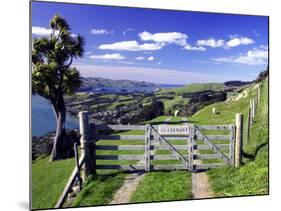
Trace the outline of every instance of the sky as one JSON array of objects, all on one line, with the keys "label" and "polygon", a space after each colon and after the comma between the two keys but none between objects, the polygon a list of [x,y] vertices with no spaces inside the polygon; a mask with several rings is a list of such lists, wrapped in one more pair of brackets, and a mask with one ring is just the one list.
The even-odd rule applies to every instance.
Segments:
[{"label": "sky", "polygon": [[265,70],[268,64],[268,16],[256,16],[210,13],[167,10],[86,5],[43,2],[32,2],[32,37],[50,36],[50,29],[49,22],[55,14],[59,14],[66,19],[71,28],[72,36],[82,35],[86,41],[84,58],[76,59],[73,64],[84,77],[100,77],[114,79],[125,79],[165,84],[185,84],[203,82],[224,82],[230,80],[240,80],[247,81],[255,79],[260,71]]}]

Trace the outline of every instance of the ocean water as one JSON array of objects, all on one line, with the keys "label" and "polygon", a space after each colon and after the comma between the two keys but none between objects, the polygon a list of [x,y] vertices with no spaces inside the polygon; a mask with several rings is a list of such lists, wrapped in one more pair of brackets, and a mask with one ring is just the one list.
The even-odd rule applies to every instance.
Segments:
[{"label": "ocean water", "polygon": [[[40,136],[45,134],[56,129],[56,122],[53,110],[49,102],[44,98],[38,95],[32,95],[32,114],[31,112],[32,119],[32,123],[31,121],[32,127],[32,136]],[[79,127],[78,120],[78,119],[72,117],[68,114],[67,113],[66,120],[66,129],[70,129],[77,128]]]}]

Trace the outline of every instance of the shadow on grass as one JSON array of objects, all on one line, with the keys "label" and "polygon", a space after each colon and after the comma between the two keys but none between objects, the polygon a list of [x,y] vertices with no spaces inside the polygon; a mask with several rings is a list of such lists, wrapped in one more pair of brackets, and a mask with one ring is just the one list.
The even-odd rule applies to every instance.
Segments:
[{"label": "shadow on grass", "polygon": [[251,154],[244,152],[244,149],[242,152],[243,157],[248,159],[252,161],[254,161],[258,153],[262,148],[267,146],[268,144],[268,142],[263,142],[265,143],[262,143],[259,145],[257,147],[254,153],[255,154]]}]

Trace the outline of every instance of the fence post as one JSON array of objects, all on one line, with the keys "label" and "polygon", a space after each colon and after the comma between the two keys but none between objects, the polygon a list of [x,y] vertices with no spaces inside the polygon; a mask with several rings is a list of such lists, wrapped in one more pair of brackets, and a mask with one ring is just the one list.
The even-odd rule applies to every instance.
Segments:
[{"label": "fence post", "polygon": [[146,124],[145,131],[145,171],[149,172],[150,170],[150,145],[151,139],[150,141],[151,137],[151,128],[149,124]]},{"label": "fence post", "polygon": [[239,167],[241,165],[242,159],[242,154],[243,136],[243,114],[239,113],[237,113],[236,116],[236,129],[235,146],[235,164],[234,162],[235,167]]},{"label": "fence post", "polygon": [[252,126],[253,121],[252,120],[252,99],[250,98],[249,106],[250,114],[249,112],[250,120],[250,125]]},{"label": "fence post", "polygon": [[191,125],[189,127],[189,143],[188,147],[189,151],[188,153],[189,157],[189,171],[192,172],[193,172],[193,161],[194,157],[193,159],[194,153],[193,154],[194,146],[194,127],[195,126]]},{"label": "fence post", "polygon": [[79,191],[81,191],[82,187],[82,180],[80,176],[80,171],[79,160],[79,156],[77,143],[74,143],[74,147],[75,159],[77,170],[77,178],[79,187]]},{"label": "fence post", "polygon": [[80,140],[81,144],[81,156],[84,156],[84,163],[82,167],[82,178],[84,183],[86,179],[90,174],[96,174],[95,163],[96,162],[95,157],[95,141],[93,135],[92,136],[93,131],[91,131],[91,128],[89,124],[88,113],[87,111],[83,111],[79,112],[79,122],[81,138]]},{"label": "fence post", "polygon": [[254,123],[255,114],[256,110],[255,98],[252,99],[252,105],[253,103],[252,108],[252,117]]},{"label": "fence post", "polygon": [[251,108],[250,106],[248,112],[247,127],[247,134],[246,141],[249,142],[250,135],[251,123]]},{"label": "fence post", "polygon": [[232,125],[230,127],[230,165],[232,165],[233,167],[234,163],[234,149],[235,145],[234,147],[235,137],[235,127],[236,126]]},{"label": "fence post", "polygon": [[258,104],[260,100],[261,89],[261,86],[259,85],[258,89],[257,98]]}]

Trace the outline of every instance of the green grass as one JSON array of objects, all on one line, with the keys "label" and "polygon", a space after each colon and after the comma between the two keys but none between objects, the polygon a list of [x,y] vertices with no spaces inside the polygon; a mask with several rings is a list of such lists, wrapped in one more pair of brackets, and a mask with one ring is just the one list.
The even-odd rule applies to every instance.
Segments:
[{"label": "green grass", "polygon": [[[240,168],[228,167],[208,171],[208,177],[214,192],[216,196],[238,196],[249,195],[268,194],[268,170],[267,166],[260,166],[258,162],[247,162],[244,166]],[[266,147],[263,151],[267,151]],[[266,155],[266,153],[261,153]],[[258,156],[264,156],[260,155]]]},{"label": "green grass", "polygon": [[85,186],[79,194],[77,198],[72,202],[71,207],[83,206],[98,205],[103,205],[108,204],[111,200],[115,191],[119,189],[121,186],[123,182],[125,175],[126,174],[120,173],[114,173],[116,174],[108,175],[99,175],[94,178],[89,178],[87,182],[86,182],[84,186]]},{"label": "green grass", "polygon": [[165,113],[169,113],[167,112],[171,111],[173,112],[175,110],[177,109],[174,109],[174,106],[179,105],[187,105],[190,99],[188,98],[182,98],[182,96],[175,96],[173,100],[160,100],[164,103]]},{"label": "green grass", "polygon": [[[268,88],[268,84],[264,81],[263,85],[261,99],[258,109],[254,125],[251,130],[250,139],[248,143],[244,143],[243,148],[245,153],[243,159],[244,164],[241,168],[227,167],[212,170],[208,171],[209,181],[216,196],[236,196],[241,195],[264,194],[268,193],[268,120],[268,96],[267,92]],[[74,159],[63,160],[49,163],[47,157],[35,161],[32,165],[32,179],[33,209],[46,208],[53,208],[65,185],[74,166]],[[130,202],[142,202],[163,201],[187,199],[191,199],[191,174],[185,171],[158,172],[149,172],[138,186],[136,191],[132,196]],[[79,195],[70,206],[104,205],[108,203],[114,194],[122,184],[126,174],[120,171],[98,170],[98,176],[93,178],[89,178],[82,191]],[[197,114],[189,118],[191,123],[203,125],[224,124],[234,124],[235,118],[235,113],[244,113],[244,131],[246,131],[246,119],[248,108],[250,98],[254,96],[254,91],[249,91],[248,96],[237,101],[225,102],[218,103],[205,107]],[[166,121],[169,117],[171,123],[176,124],[182,123],[182,117],[161,116],[141,124],[159,124]],[[221,85],[204,85],[202,89],[202,85],[193,85],[176,93],[201,91],[204,89],[219,89]],[[144,141],[123,141],[101,140],[96,144],[111,145],[144,144]],[[104,151],[96,152],[101,155],[132,155],[137,154],[141,155],[144,151]],[[98,160],[97,164],[134,164],[138,161],[108,161]],[[142,131],[118,131],[114,134],[133,135],[140,135],[145,133]],[[169,164],[178,163],[178,161],[166,160],[162,161],[153,161],[154,164]],[[170,154],[169,150],[158,150],[155,154]],[[216,107],[218,114],[212,114],[212,107]],[[211,150],[200,150],[200,153],[211,153]],[[173,141],[173,144],[185,144],[181,141]],[[215,159],[214,160],[204,161],[204,163],[218,162]],[[208,131],[207,134],[218,134],[214,131]],[[220,134],[227,134],[227,131],[220,131]],[[184,149],[179,153],[188,154]],[[215,144],[221,141],[214,141]]]},{"label": "green grass", "polygon": [[49,162],[49,156],[44,158],[40,158],[32,163],[32,209],[42,209],[53,208],[57,202],[58,198],[62,192],[69,177],[75,165],[74,159],[69,159],[52,162]]},{"label": "green grass", "polygon": [[[79,206],[102,205],[108,204],[111,200],[115,192],[119,189],[123,182],[126,175],[125,173],[119,170],[97,170],[97,176],[88,178],[88,180],[84,186],[83,190],[79,194],[77,198],[72,202],[71,207]],[[142,149],[141,151],[135,150],[130,151],[126,150],[97,150],[96,153],[98,155],[141,155],[144,153]],[[139,141],[121,140],[123,141],[113,140],[99,140],[96,145],[110,145],[114,146],[123,145],[143,145],[144,141],[141,140]],[[98,160],[95,162],[99,165],[118,165],[131,164],[135,164],[139,161],[129,160]],[[139,131],[127,131],[124,133],[128,134],[130,132],[134,134]],[[125,135],[121,132],[120,132],[115,134]]]},{"label": "green grass", "polygon": [[[153,192],[154,198],[147,198],[145,201],[177,200],[191,198],[190,179],[190,174],[182,171],[176,171],[174,172],[152,172],[145,176],[144,182],[141,182],[137,188],[136,194],[147,194],[142,191],[148,191]],[[82,206],[106,204],[111,200],[113,195],[122,184],[122,182],[126,174],[121,171],[111,170],[97,170],[98,176],[93,178],[88,181],[83,190],[71,205],[72,206]],[[98,150],[97,155],[142,155],[144,151],[108,150]],[[144,145],[144,140],[137,141],[133,141],[99,140],[96,145]],[[158,124],[156,123],[162,122],[169,118],[171,122],[179,122],[183,118],[179,117],[161,116],[144,123]],[[115,161],[103,160],[97,160],[97,164],[109,164],[113,165],[130,164],[135,164],[139,161],[113,160]],[[113,134],[126,135],[139,135],[144,134],[144,131],[117,131]],[[181,162],[175,160],[163,160],[159,161],[153,161],[153,164],[177,164]],[[158,150],[155,154],[169,154],[169,150],[163,150],[162,152]],[[150,184],[150,189],[147,189],[146,184],[149,180],[158,181]],[[175,144],[183,144],[186,142],[180,141],[174,141]],[[158,186],[163,187],[160,194],[158,190]],[[142,200],[144,196],[133,196]],[[138,202],[133,197],[131,202]],[[181,152],[185,153],[187,152],[183,151]]]},{"label": "green grass", "polygon": [[197,92],[207,90],[212,90],[216,91],[224,87],[225,86],[221,83],[195,83],[183,87],[170,89],[164,89],[159,92],[161,93],[170,92],[174,92],[179,95],[180,94],[193,92]]},{"label": "green grass", "polygon": [[[143,124],[153,124],[151,125],[164,124],[165,122],[176,124],[182,124],[183,118],[179,116],[167,116],[163,115],[165,116],[159,116],[153,119],[142,123]],[[168,122],[167,119],[170,119]]]},{"label": "green grass", "polygon": [[[208,171],[209,182],[210,182],[216,196],[238,196],[245,195],[268,194],[268,82],[267,80],[263,82],[262,87],[261,99],[257,109],[257,113],[254,124],[251,130],[250,140],[247,143],[245,137],[246,132],[244,134],[243,153],[243,164],[241,168],[227,167],[221,168]],[[235,113],[244,113],[244,132],[247,130],[247,115],[249,100],[257,92],[252,89],[249,93],[247,97],[239,99],[238,101],[224,102],[211,105],[203,109],[196,115],[190,118],[195,124],[234,124]],[[219,113],[214,115],[211,111],[212,107],[216,107]],[[206,151],[202,153],[209,153]]]},{"label": "green grass", "polygon": [[117,108],[118,107],[123,106],[127,106],[137,103],[137,101],[133,99],[128,99],[128,100],[120,102],[118,101],[116,101],[112,103],[111,104],[107,109],[109,110],[113,110]]},{"label": "green grass", "polygon": [[165,201],[178,200],[191,199],[192,196],[191,191],[191,173],[184,171],[173,171],[171,172],[152,172],[148,173],[140,183],[137,189],[132,196],[130,202],[134,203],[139,202],[148,202]]}]

